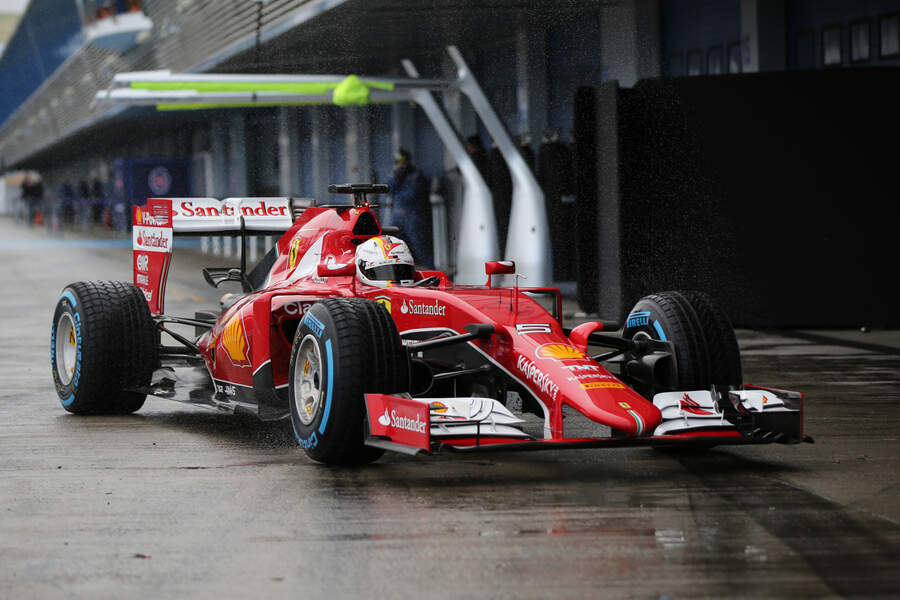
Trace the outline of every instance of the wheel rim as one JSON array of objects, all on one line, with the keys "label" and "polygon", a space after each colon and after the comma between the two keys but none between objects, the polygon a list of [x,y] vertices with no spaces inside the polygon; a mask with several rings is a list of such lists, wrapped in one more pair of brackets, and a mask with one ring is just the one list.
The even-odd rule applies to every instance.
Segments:
[{"label": "wheel rim", "polygon": [[310,425],[314,420],[322,403],[323,391],[322,363],[318,343],[312,335],[306,335],[302,341],[295,358],[293,384],[295,408],[300,421],[305,425]]},{"label": "wheel rim", "polygon": [[63,313],[57,323],[55,339],[55,356],[56,370],[60,380],[63,385],[68,385],[73,380],[77,359],[77,343],[74,322],[70,313]]},{"label": "wheel rim", "polygon": [[644,331],[637,331],[632,338],[634,340],[645,340],[658,339],[656,338],[652,338],[650,334]]}]

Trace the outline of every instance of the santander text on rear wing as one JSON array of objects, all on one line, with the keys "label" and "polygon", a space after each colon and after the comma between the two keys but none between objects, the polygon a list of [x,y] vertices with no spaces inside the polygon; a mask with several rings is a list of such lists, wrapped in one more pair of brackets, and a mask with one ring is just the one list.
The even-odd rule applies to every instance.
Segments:
[{"label": "santander text on rear wing", "polygon": [[275,197],[273,198],[228,198],[222,201],[212,198],[169,198],[172,204],[173,226],[175,234],[239,234],[243,231],[256,234],[265,233],[284,233],[293,223],[290,198]]},{"label": "santander text on rear wing", "polygon": [[174,235],[279,235],[291,227],[293,221],[290,198],[228,198],[222,201],[212,198],[150,198],[144,207],[133,207],[133,262],[134,284],[142,290],[153,314],[162,314],[167,274],[170,267]]}]

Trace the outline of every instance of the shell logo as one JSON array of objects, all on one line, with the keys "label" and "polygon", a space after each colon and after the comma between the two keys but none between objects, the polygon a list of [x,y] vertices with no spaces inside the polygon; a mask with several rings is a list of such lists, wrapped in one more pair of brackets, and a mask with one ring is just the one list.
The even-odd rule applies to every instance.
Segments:
[{"label": "shell logo", "polygon": [[442,402],[437,401],[430,404],[430,411],[438,413],[444,413],[448,410],[448,406]]},{"label": "shell logo", "polygon": [[299,252],[300,240],[296,239],[291,242],[289,256],[288,266],[289,270],[293,270],[296,266]]},{"label": "shell logo", "polygon": [[538,347],[535,355],[539,358],[551,358],[559,360],[577,360],[586,358],[586,354],[580,350],[568,344],[558,343],[548,343]]},{"label": "shell logo", "polygon": [[240,315],[235,315],[226,325],[221,335],[220,341],[226,352],[229,356],[233,364],[237,366],[250,366],[247,354],[249,347],[245,334],[243,324]]}]

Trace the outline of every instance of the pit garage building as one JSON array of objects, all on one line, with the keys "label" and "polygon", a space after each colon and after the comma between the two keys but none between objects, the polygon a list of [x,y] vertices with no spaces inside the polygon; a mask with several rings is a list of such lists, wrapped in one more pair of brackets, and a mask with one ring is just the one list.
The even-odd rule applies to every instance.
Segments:
[{"label": "pit garage building", "polygon": [[[95,102],[96,93],[109,89],[116,73],[163,70],[198,74],[335,73],[404,78],[403,59],[410,59],[425,78],[454,79],[457,69],[445,48],[457,46],[543,189],[553,260],[552,276],[588,310],[614,320],[643,293],[666,288],[700,288],[717,297],[738,325],[792,327],[835,326],[898,326],[900,319],[887,291],[896,268],[898,110],[892,91],[900,74],[900,1],[636,0],[533,2],[514,0],[181,0],[93,2],[89,0],[32,0],[0,57],[0,164],[6,172],[28,169],[39,171],[53,216],[64,203],[103,198],[107,227],[126,227],[128,207],[149,195],[325,197],[328,183],[388,179],[395,149],[409,148],[416,164],[433,182],[434,207],[447,218],[434,220],[436,265],[453,271],[460,225],[461,184],[457,165],[421,108],[406,102],[351,107],[251,104],[223,109],[211,104],[175,111]],[[508,225],[510,184],[489,132],[465,95],[448,89],[437,97],[461,139],[478,136],[486,150],[482,171],[492,193],[501,249]]]}]

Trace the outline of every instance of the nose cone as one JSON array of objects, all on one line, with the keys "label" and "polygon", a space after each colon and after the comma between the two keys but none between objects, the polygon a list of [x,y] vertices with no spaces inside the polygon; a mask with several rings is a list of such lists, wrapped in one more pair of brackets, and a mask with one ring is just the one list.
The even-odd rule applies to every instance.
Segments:
[{"label": "nose cone", "polygon": [[627,435],[635,436],[650,435],[660,423],[662,416],[659,409],[643,397],[621,382],[609,382],[605,388],[584,389],[580,392],[568,396],[565,402],[591,419],[609,426]]}]

